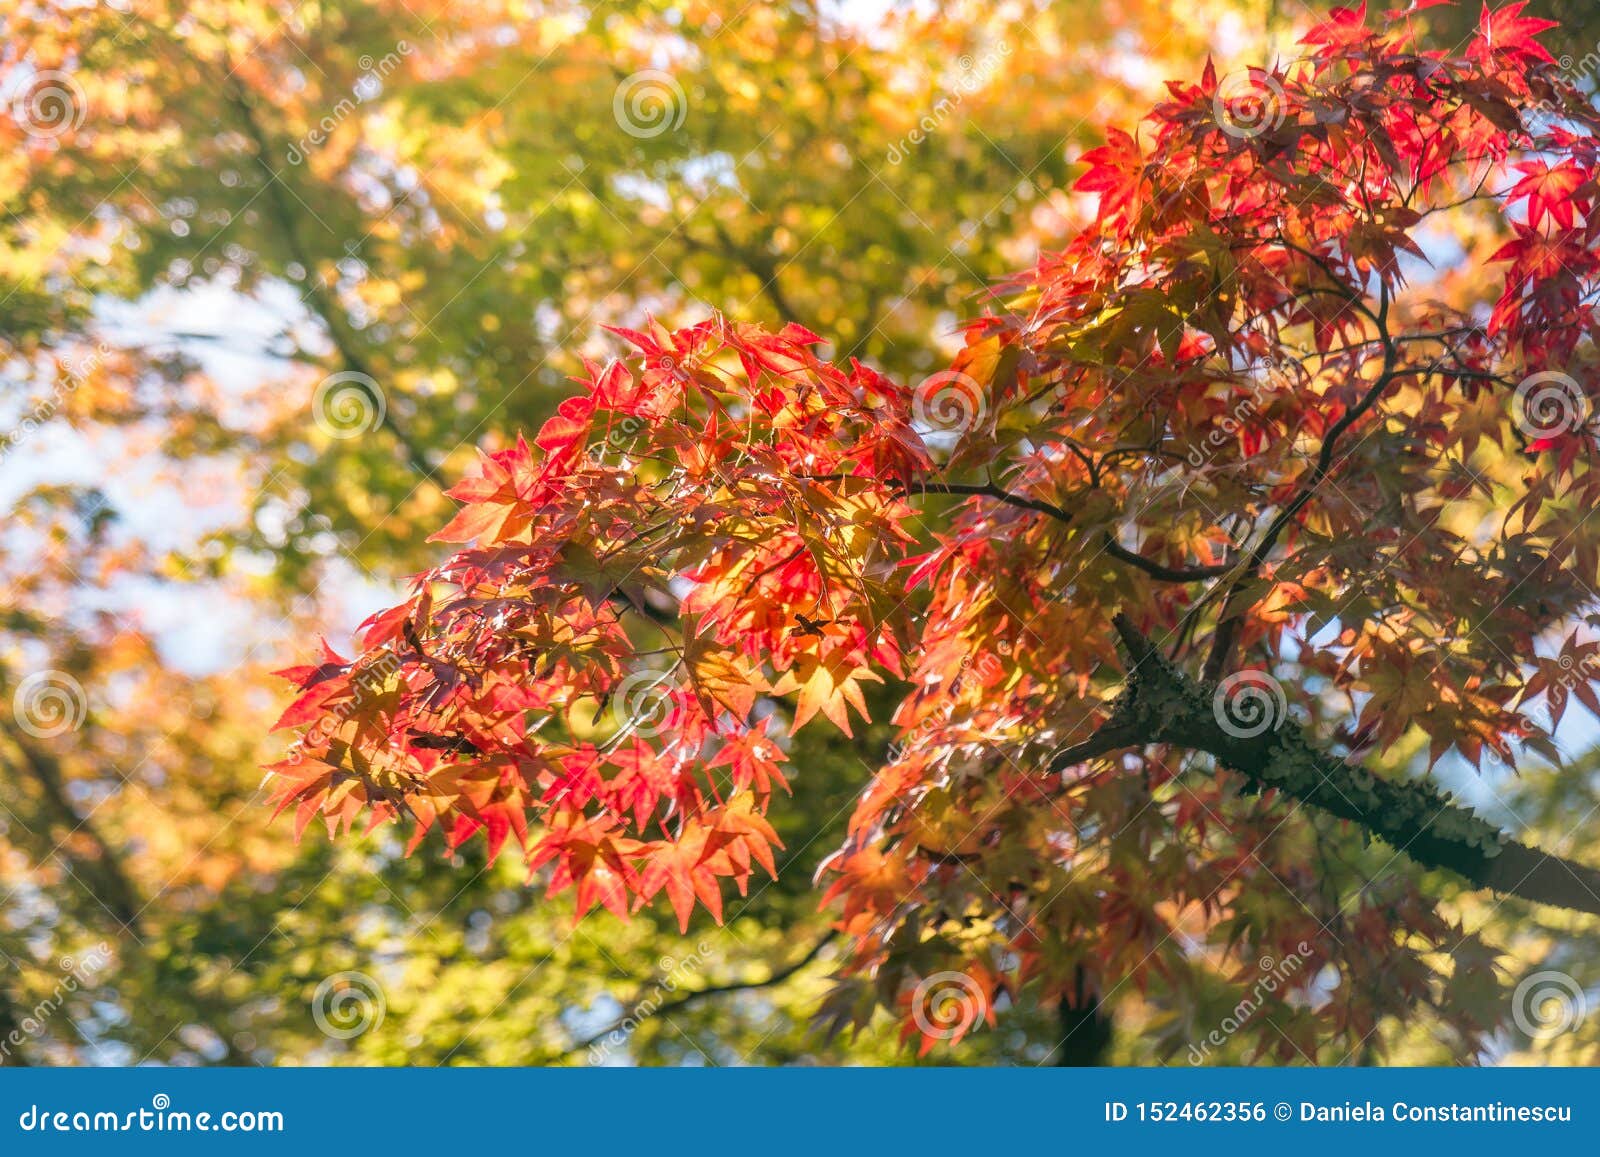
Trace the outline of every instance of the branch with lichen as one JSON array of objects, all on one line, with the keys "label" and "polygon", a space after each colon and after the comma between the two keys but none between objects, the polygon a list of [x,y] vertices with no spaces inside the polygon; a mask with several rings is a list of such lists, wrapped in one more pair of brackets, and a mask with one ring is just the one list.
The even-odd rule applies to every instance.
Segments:
[{"label": "branch with lichen", "polygon": [[1113,620],[1130,663],[1125,687],[1113,704],[1109,719],[1089,738],[1057,753],[1052,762],[1057,770],[1123,749],[1159,743],[1206,753],[1262,791],[1269,789],[1348,821],[1425,867],[1450,870],[1477,886],[1527,900],[1600,915],[1600,871],[1523,844],[1426,782],[1395,783],[1321,749],[1293,721],[1283,717],[1262,728],[1228,728],[1218,687],[1195,680],[1171,662],[1121,614]]}]

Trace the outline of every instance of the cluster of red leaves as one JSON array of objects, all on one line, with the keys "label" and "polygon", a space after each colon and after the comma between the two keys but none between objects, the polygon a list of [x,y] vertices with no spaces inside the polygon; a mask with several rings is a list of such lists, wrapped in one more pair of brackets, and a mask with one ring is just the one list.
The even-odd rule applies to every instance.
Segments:
[{"label": "cluster of red leaves", "polygon": [[[1014,284],[1008,312],[974,322],[953,372],[914,389],[816,357],[813,334],[712,321],[670,333],[622,333],[638,353],[591,376],[535,438],[494,455],[454,493],[464,508],[439,538],[470,545],[416,581],[407,602],[364,623],[359,654],[285,672],[303,691],[282,722],[306,732],[277,773],[279,805],[339,825],[412,816],[417,837],[440,825],[452,847],[482,829],[496,852],[512,834],[552,889],[622,913],[664,892],[685,925],[696,900],[720,918],[722,877],[745,889],[754,864],[774,867],[765,812],[790,735],[820,713],[848,733],[864,680],[906,679],[894,751],[864,790],[827,889],[854,952],[826,1018],[845,1024],[876,1002],[905,1009],[918,977],[964,972],[985,1016],[1027,980],[1066,1002],[1122,984],[1194,993],[1216,955],[1313,953],[1345,978],[1318,1013],[1284,1004],[1274,1019],[1289,1055],[1330,1030],[1362,1040],[1381,1016],[1434,1002],[1435,951],[1477,951],[1397,869],[1344,905],[1317,826],[1271,813],[1154,748],[1053,773],[1048,754],[1104,718],[1114,611],[1126,612],[1176,659],[1221,675],[1242,666],[1276,670],[1314,731],[1354,754],[1388,750],[1412,728],[1472,761],[1547,737],[1520,708],[1541,695],[1557,718],[1594,644],[1576,641],[1532,673],[1525,662],[1548,630],[1593,610],[1600,544],[1584,518],[1600,500],[1591,428],[1593,299],[1600,275],[1600,121],[1534,38],[1545,26],[1514,5],[1490,14],[1461,58],[1416,47],[1408,13],[1341,9],[1307,35],[1305,60],[1236,77],[1174,85],[1137,136],[1112,131],[1079,186],[1100,196],[1097,222]],[[1493,300],[1430,269],[1452,232],[1495,238],[1506,271]],[[1528,430],[1518,386],[1535,374],[1559,374],[1579,420]],[[1470,1009],[1455,1018],[1468,1036],[1486,1027]],[[964,503],[913,507],[925,495],[965,496]],[[959,428],[945,424],[953,381]]]},{"label": "cluster of red leaves", "polygon": [[720,877],[745,888],[754,864],[773,872],[774,833],[762,816],[773,787],[788,787],[760,698],[795,693],[794,729],[819,712],[849,731],[848,708],[864,709],[859,683],[899,669],[899,643],[884,621],[894,608],[892,575],[907,513],[898,482],[927,469],[926,451],[907,421],[907,391],[860,365],[845,373],[815,358],[816,337],[793,325],[776,335],[715,320],[667,335],[623,332],[641,351],[638,366],[592,367],[585,395],[567,401],[534,439],[483,459],[481,473],[451,491],[464,507],[437,539],[473,544],[415,581],[410,599],[361,625],[361,655],[283,672],[303,690],[280,724],[308,728],[290,759],[276,766],[280,806],[295,808],[299,830],[321,813],[331,833],[366,812],[370,825],[408,814],[418,839],[438,825],[452,848],[482,830],[494,855],[514,835],[532,871],[551,864],[550,890],[575,887],[581,912],[601,903],[621,915],[664,890],[685,926],[696,899],[721,918]]}]

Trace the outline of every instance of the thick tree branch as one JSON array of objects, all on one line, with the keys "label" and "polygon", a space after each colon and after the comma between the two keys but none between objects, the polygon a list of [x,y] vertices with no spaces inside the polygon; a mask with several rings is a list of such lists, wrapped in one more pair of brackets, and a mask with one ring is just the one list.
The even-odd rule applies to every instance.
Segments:
[{"label": "thick tree branch", "polygon": [[1058,1067],[1090,1067],[1104,1064],[1112,1041],[1115,1023],[1110,1012],[1101,1002],[1100,996],[1089,983],[1085,969],[1080,965],[1075,971],[1072,1000],[1064,994],[1059,1003],[1057,1013],[1060,1038],[1044,1060]]},{"label": "thick tree branch", "polygon": [[1163,656],[1123,615],[1114,622],[1131,662],[1127,684],[1113,706],[1110,719],[1088,739],[1056,754],[1051,766],[1059,769],[1127,747],[1161,743],[1207,753],[1263,790],[1270,789],[1353,823],[1424,867],[1447,869],[1477,886],[1531,901],[1600,915],[1600,871],[1520,843],[1425,782],[1391,782],[1318,748],[1292,720],[1279,715],[1237,718],[1219,687],[1193,680]]}]

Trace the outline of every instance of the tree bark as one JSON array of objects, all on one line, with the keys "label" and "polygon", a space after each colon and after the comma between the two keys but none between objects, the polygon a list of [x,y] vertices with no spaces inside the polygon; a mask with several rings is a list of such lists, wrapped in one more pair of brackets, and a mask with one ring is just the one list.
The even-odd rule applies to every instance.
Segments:
[{"label": "tree bark", "polygon": [[1049,1058],[1056,1067],[1091,1067],[1105,1065],[1115,1026],[1110,1013],[1101,1003],[1099,994],[1087,980],[1083,968],[1078,968],[1073,999],[1063,996],[1058,1006],[1059,1041]]},{"label": "tree bark", "polygon": [[1085,741],[1058,752],[1051,763],[1056,770],[1122,749],[1160,743],[1207,753],[1261,790],[1273,790],[1351,822],[1424,867],[1447,869],[1480,888],[1577,911],[1600,915],[1600,871],[1522,844],[1425,782],[1392,782],[1319,748],[1291,719],[1278,717],[1259,727],[1229,726],[1219,686],[1197,682],[1163,656],[1123,615],[1113,620],[1130,661],[1129,676],[1107,722]]}]

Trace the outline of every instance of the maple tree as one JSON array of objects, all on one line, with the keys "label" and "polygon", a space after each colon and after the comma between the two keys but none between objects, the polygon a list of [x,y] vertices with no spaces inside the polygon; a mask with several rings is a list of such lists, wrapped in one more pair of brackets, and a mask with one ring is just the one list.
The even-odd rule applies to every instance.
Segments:
[{"label": "maple tree", "polygon": [[[1109,63],[1065,68],[1075,5],[1023,21],[956,4],[929,18],[892,12],[876,34],[883,48],[807,6],[636,5],[602,19],[582,4],[426,4],[341,0],[308,15],[286,0],[249,3],[140,0],[127,12],[58,5],[16,13],[10,70],[72,73],[78,122],[43,140],[6,125],[16,149],[5,180],[15,215],[3,225],[16,262],[0,274],[21,318],[106,340],[88,314],[96,292],[139,301],[176,335],[147,354],[171,388],[152,399],[119,374],[75,395],[74,408],[116,425],[164,418],[163,445],[186,458],[229,436],[239,417],[185,377],[213,351],[291,363],[252,403],[268,415],[250,429],[261,529],[233,534],[293,579],[317,565],[330,527],[354,561],[380,575],[423,564],[414,527],[435,524],[444,505],[435,483],[490,425],[539,422],[575,364],[570,351],[599,321],[693,316],[714,300],[727,314],[800,319],[903,373],[936,365],[938,316],[1028,252],[1035,230],[1072,216],[1063,143],[1093,102],[1118,100]],[[991,40],[1013,45],[1005,84],[968,85],[949,125],[891,166],[883,158],[960,77],[953,60],[976,67]],[[306,421],[305,395],[331,372],[358,374],[382,395],[331,436]],[[663,124],[619,125],[615,102],[666,50],[695,62],[675,89],[661,86]],[[155,288],[208,294],[235,289],[270,312],[243,333],[219,333],[214,300],[177,326],[171,297],[143,298]],[[1095,35],[1151,43],[1145,23],[1169,23],[1158,5],[1130,4]],[[1194,36],[1162,29],[1169,51],[1193,50]]]},{"label": "maple tree", "polygon": [[[1136,108],[1162,71],[1196,54],[1222,1],[1172,17],[1160,3],[1123,3],[1114,13],[1077,0],[1019,13],[969,3],[842,22],[813,5],[542,5],[332,0],[309,9],[286,0],[134,0],[117,6],[10,5],[0,63],[0,131],[9,146],[0,173],[0,347],[8,422],[0,478],[9,499],[0,688],[8,703],[46,669],[75,680],[74,728],[43,738],[11,729],[0,740],[0,1025],[22,1021],[59,983],[59,962],[110,944],[117,961],[1,1061],[525,1063],[583,1056],[588,1020],[652,987],[662,957],[691,958],[711,996],[631,1034],[627,1055],[642,1062],[695,1054],[678,1029],[726,1059],[892,1059],[891,1030],[824,1045],[803,1030],[835,942],[802,974],[789,970],[828,934],[806,882],[861,768],[889,742],[887,725],[802,737],[807,792],[771,821],[787,846],[785,878],[730,909],[708,954],[665,905],[620,926],[575,935],[565,912],[535,905],[508,864],[490,869],[478,844],[458,849],[446,874],[386,836],[328,847],[253,824],[259,765],[281,749],[268,734],[282,650],[360,619],[359,609],[434,554],[423,542],[447,508],[434,480],[460,472],[483,428],[536,424],[551,412],[598,321],[696,320],[712,300],[736,318],[798,317],[897,375],[924,373],[948,356],[950,311],[1084,211],[1067,189],[1074,151],[1098,140],[1088,110]],[[331,1040],[310,1016],[319,982],[348,969],[383,978],[389,1008],[382,1031]],[[613,108],[623,74],[660,65],[666,51],[682,90],[682,122],[653,137],[629,134]],[[359,438],[325,428],[317,379],[354,371],[374,379],[388,407]],[[1054,1017],[1041,1014],[1028,1042],[980,1040],[997,1057],[1048,1047]],[[956,93],[937,130],[909,148],[906,133]],[[1125,53],[1152,69],[1147,82],[1125,76]],[[983,70],[997,43],[1010,47],[1001,74]]]},{"label": "maple tree", "polygon": [[[1303,60],[1175,85],[1136,134],[1111,131],[1078,187],[1099,197],[1096,220],[1007,286],[1004,310],[975,319],[951,368],[915,384],[821,357],[812,331],[727,320],[618,330],[630,358],[588,365],[580,394],[450,492],[462,509],[436,537],[461,549],[414,580],[407,600],[366,620],[353,658],[332,652],[283,673],[302,690],[280,723],[300,730],[291,758],[273,766],[279,807],[330,830],[406,819],[417,843],[436,827],[453,848],[482,832],[491,855],[514,843],[547,889],[623,915],[663,895],[682,922],[775,865],[768,811],[790,789],[789,736],[826,721],[849,735],[874,683],[901,687],[892,757],[862,786],[845,841],[823,874],[850,955],[822,1016],[837,1027],[896,1006],[923,1049],[944,1036],[916,1004],[931,977],[955,976],[981,1023],[1026,983],[1069,1009],[1124,985],[1190,984],[1206,959],[1226,970],[1299,952],[1338,977],[1320,1002],[1282,1000],[1278,1053],[1289,1058],[1329,1031],[1359,1045],[1386,1011],[1437,1006],[1469,1043],[1491,1027],[1438,995],[1436,980],[1475,969],[1483,947],[1440,909],[1433,877],[1378,871],[1353,898],[1321,896],[1311,856],[1328,848],[1326,816],[1453,881],[1586,912],[1600,911],[1600,872],[1511,838],[1432,786],[1381,764],[1411,734],[1425,737],[1428,762],[1553,752],[1550,733],[1573,700],[1595,707],[1593,617],[1600,544],[1586,519],[1600,493],[1591,416],[1599,117],[1537,39],[1548,25],[1514,4],[1489,12],[1460,56],[1417,45],[1413,13],[1339,9],[1305,36]],[[1482,257],[1503,268],[1497,300],[1479,305],[1429,269],[1439,221],[1464,220],[1498,240]]]}]

